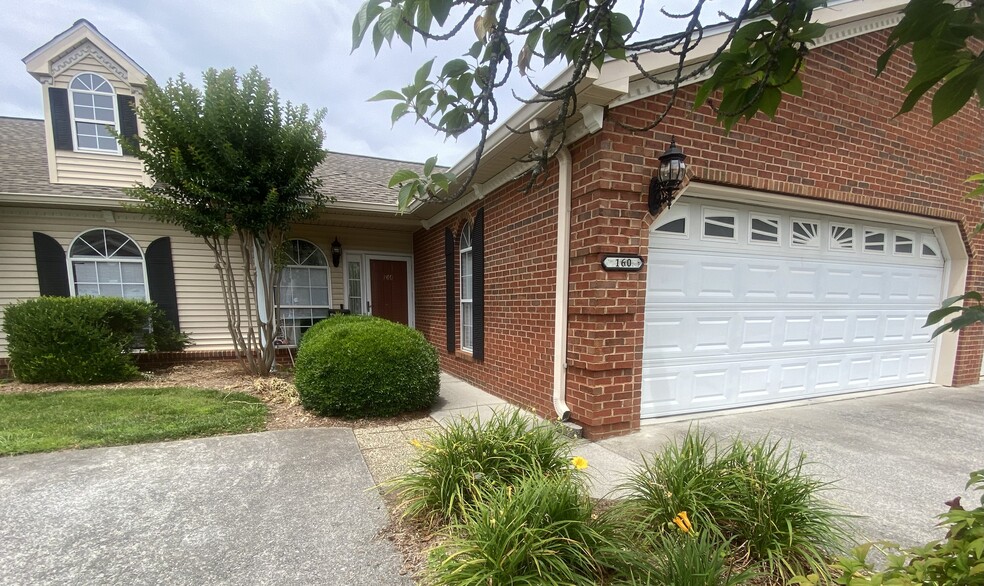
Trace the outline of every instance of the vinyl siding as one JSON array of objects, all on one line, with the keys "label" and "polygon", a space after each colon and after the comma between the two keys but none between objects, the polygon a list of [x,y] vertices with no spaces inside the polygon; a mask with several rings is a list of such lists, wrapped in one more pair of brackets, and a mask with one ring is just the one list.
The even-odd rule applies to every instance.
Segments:
[{"label": "vinyl siding", "polygon": [[[4,252],[0,265],[0,307],[39,295],[32,236],[33,231],[42,232],[56,239],[66,251],[73,240],[82,232],[95,228],[108,228],[123,232],[135,241],[144,251],[153,240],[165,236],[171,237],[176,290],[182,330],[191,336],[196,350],[232,349],[227,329],[221,289],[216,276],[213,254],[202,241],[174,227],[148,220],[136,214],[78,210],[53,210],[0,207],[0,251]],[[6,356],[6,339],[0,331],[0,356]]]},{"label": "vinyl siding", "polygon": [[[231,349],[232,345],[227,328],[221,289],[217,278],[212,251],[201,241],[175,227],[159,223],[137,214],[105,211],[0,207],[0,249],[4,257],[0,260],[0,308],[16,301],[33,298],[39,295],[32,235],[36,231],[45,233],[58,241],[66,251],[74,239],[81,233],[91,229],[104,228],[120,231],[134,240],[144,252],[154,239],[168,235],[171,239],[173,263],[181,329],[192,338],[195,350],[212,350]],[[320,247],[330,261],[330,245],[337,236],[344,250],[410,255],[412,251],[412,235],[404,231],[305,224],[296,226],[289,237],[306,239]],[[336,308],[345,303],[343,267],[329,267],[331,282],[331,305]],[[0,356],[6,356],[6,340],[0,331]]]},{"label": "vinyl siding", "polygon": [[[113,154],[106,154],[57,150],[55,154],[55,183],[82,184],[115,187],[131,187],[137,182],[144,182],[146,178],[140,161],[132,157]],[[103,76],[114,88],[118,95],[134,95],[134,91],[127,82],[121,79],[91,55],[78,61],[59,73],[51,82],[54,87],[67,89],[75,76],[81,73],[93,73]]]}]

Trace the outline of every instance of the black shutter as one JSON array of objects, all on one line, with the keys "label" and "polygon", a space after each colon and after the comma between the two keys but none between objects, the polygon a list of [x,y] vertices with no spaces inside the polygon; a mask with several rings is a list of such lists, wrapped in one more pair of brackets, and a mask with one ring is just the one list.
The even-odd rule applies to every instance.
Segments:
[{"label": "black shutter", "polygon": [[55,150],[73,150],[72,128],[70,114],[70,109],[67,89],[50,87],[49,90],[49,97],[51,116],[52,132]]},{"label": "black shutter", "polygon": [[120,135],[125,138],[130,140],[136,147],[137,143],[138,133],[137,118],[135,110],[135,100],[133,96],[119,95],[117,96],[120,126]]},{"label": "black shutter", "polygon": [[146,250],[145,257],[148,279],[149,298],[162,309],[175,328],[179,329],[179,318],[172,261],[171,244],[169,237],[162,237],[152,242]]},{"label": "black shutter", "polygon": [[477,212],[472,231],[473,283],[473,337],[473,357],[477,360],[484,360],[484,271],[485,267],[484,250],[484,208],[480,208]]},{"label": "black shutter", "polygon": [[40,295],[45,296],[51,296],[70,297],[70,292],[65,251],[55,239],[45,234],[34,231],[33,236],[35,256]]},{"label": "black shutter", "polygon": [[446,347],[448,353],[454,353],[456,341],[455,338],[456,327],[455,320],[455,308],[456,304],[455,295],[455,258],[456,254],[454,234],[450,228],[445,228],[445,277],[446,299]]}]

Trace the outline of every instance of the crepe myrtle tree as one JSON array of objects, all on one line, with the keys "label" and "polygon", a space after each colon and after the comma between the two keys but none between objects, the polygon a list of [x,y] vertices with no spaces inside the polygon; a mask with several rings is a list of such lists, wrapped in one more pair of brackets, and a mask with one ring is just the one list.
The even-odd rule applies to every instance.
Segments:
[{"label": "crepe myrtle tree", "polygon": [[162,222],[173,224],[202,239],[213,252],[230,332],[238,356],[247,372],[261,376],[269,374],[274,364],[275,314],[273,286],[280,280],[276,257],[291,224],[310,216],[328,201],[319,191],[320,181],[312,174],[325,157],[321,124],[326,111],[309,112],[307,105],[280,104],[279,95],[256,67],[241,77],[234,69],[205,71],[201,90],[181,76],[162,87],[152,81],[135,109],[145,129],[139,139],[121,137],[126,152],[140,159],[155,183],[151,186],[137,186],[126,191],[141,202],[132,207]]},{"label": "crepe myrtle tree", "polygon": [[[825,25],[813,21],[814,10],[826,4],[823,0],[739,0],[729,4],[729,13],[712,9],[710,0],[695,0],[688,10],[673,14],[661,8],[662,15],[680,22],[677,32],[647,39],[640,28],[647,7],[643,0],[366,0],[353,21],[353,51],[369,38],[376,53],[396,38],[411,46],[415,39],[431,44],[474,33],[476,39],[465,56],[442,63],[427,60],[403,89],[382,91],[370,100],[393,100],[392,122],[408,116],[451,138],[477,127],[479,140],[466,175],[457,177],[436,165],[436,157],[427,161],[422,174],[403,169],[393,175],[389,186],[399,188],[399,205],[405,209],[414,200],[452,201],[465,192],[484,153],[489,131],[499,120],[498,98],[512,74],[523,76],[557,60],[567,65],[569,73],[558,85],[547,87],[528,77],[531,97],[520,101],[556,105],[537,130],[546,132],[548,138],[523,159],[532,163],[530,185],[564,142],[568,119],[577,111],[577,87],[606,60],[624,60],[636,65],[641,75],[666,88],[668,101],[640,126],[622,125],[629,132],[655,129],[676,105],[694,108],[709,104],[725,130],[760,113],[774,118],[784,94],[802,95],[803,87],[799,74],[812,44],[826,32]],[[876,65],[879,75],[900,49],[909,46],[913,69],[898,116],[907,113],[932,90],[931,109],[934,126],[956,113],[977,95],[977,105],[984,108],[984,0],[909,0]],[[984,296],[974,291],[944,301],[944,307],[930,315],[926,326],[956,316],[934,332],[953,331],[984,320]],[[705,21],[713,21],[715,30],[726,32],[707,58],[694,66],[688,57],[705,35]],[[654,75],[643,68],[639,58],[647,53],[670,54],[675,64],[671,71]],[[681,86],[703,79],[691,103],[682,104]],[[983,173],[967,178],[974,186],[968,197],[984,197]]]}]

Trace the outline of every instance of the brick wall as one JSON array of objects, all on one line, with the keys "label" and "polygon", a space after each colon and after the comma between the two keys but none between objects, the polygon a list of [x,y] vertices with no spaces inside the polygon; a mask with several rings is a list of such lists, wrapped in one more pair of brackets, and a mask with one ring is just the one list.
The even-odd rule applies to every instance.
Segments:
[{"label": "brick wall", "polygon": [[[416,308],[415,325],[438,350],[444,370],[519,405],[536,409],[543,416],[552,416],[553,325],[556,254],[556,164],[553,164],[537,187],[527,193],[525,180],[516,181],[444,222],[429,229],[418,231],[414,237],[414,264]],[[446,352],[444,233],[450,226],[455,236],[455,299],[460,298],[460,257],[457,253],[462,226],[473,218],[479,207],[484,207],[485,239],[485,360],[478,363],[460,349],[460,306],[455,306],[456,353]]]},{"label": "brick wall", "polygon": [[[600,259],[606,253],[647,255],[650,218],[645,201],[648,183],[672,135],[685,151],[699,181],[958,221],[966,235],[983,216],[980,203],[964,201],[965,178],[984,169],[984,111],[972,105],[933,130],[927,102],[912,112],[894,119],[905,94],[901,93],[909,72],[904,55],[897,56],[879,79],[874,79],[875,65],[888,33],[883,30],[812,51],[804,74],[804,98],[786,96],[775,120],[758,117],[727,134],[720,129],[709,106],[690,111],[691,87],[664,122],[653,131],[631,132],[619,124],[644,124],[665,106],[665,96],[650,97],[608,110],[604,129],[571,146],[574,163],[572,209],[568,392],[573,418],[585,426],[587,436],[600,437],[638,428],[641,402],[641,363],[646,273],[609,273],[601,270]],[[555,212],[553,208],[554,167],[539,189],[527,195],[520,180],[485,198],[487,230],[487,345],[484,365],[444,354],[443,368],[515,402],[550,413]],[[415,236],[418,325],[435,345],[444,349],[443,304],[443,224]],[[953,385],[977,382],[984,345],[984,327],[961,332]],[[984,288],[979,239],[967,238],[970,261],[968,287]]]}]

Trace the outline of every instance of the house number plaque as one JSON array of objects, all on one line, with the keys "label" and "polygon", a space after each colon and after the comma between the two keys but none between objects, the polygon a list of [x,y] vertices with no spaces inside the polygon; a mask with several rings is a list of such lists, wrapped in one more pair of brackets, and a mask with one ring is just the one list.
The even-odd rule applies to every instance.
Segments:
[{"label": "house number plaque", "polygon": [[637,271],[641,270],[644,264],[644,260],[641,256],[635,255],[607,255],[602,260],[602,265],[605,271]]}]

